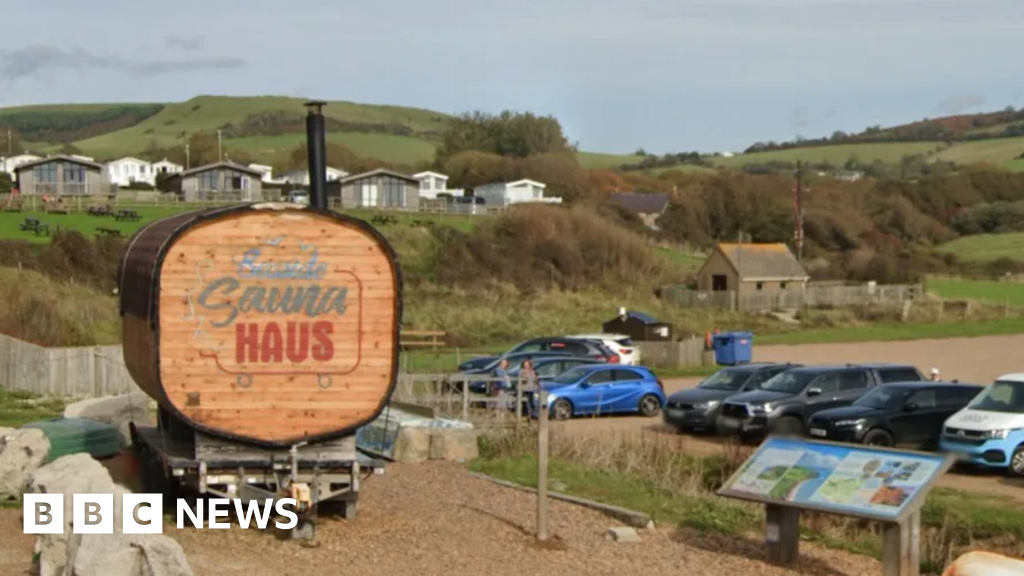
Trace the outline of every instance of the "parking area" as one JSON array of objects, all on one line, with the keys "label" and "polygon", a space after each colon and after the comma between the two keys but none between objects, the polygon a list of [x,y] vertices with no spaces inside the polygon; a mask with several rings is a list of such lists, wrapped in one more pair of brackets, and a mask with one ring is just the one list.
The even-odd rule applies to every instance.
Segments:
[{"label": "parking area", "polygon": [[[952,379],[986,385],[1001,375],[1024,371],[1018,352],[1024,344],[1024,335],[876,343],[858,343],[755,347],[754,360],[760,362],[791,362],[811,365],[880,362],[912,364],[926,374],[934,366],[939,368],[943,379]],[[666,448],[697,454],[709,455],[721,452],[724,440],[713,435],[694,433],[681,434],[662,424],[661,418],[625,416],[619,417],[577,419],[560,424],[566,433],[585,435],[633,434],[648,433],[664,439]],[[1024,502],[1024,480],[1010,478],[997,471],[955,470],[943,477],[939,484],[946,487],[1014,498]],[[700,383],[700,378],[665,379],[666,394],[693,387]]]}]

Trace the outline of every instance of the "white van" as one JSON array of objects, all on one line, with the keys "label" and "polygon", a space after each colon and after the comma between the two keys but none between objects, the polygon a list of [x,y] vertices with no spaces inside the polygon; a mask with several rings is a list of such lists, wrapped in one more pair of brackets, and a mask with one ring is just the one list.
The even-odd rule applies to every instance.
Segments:
[{"label": "white van", "polygon": [[1002,376],[980,393],[964,408],[946,420],[941,437],[940,450],[957,455],[961,461],[986,467],[1007,469],[1014,476],[1024,476],[1024,372]]}]

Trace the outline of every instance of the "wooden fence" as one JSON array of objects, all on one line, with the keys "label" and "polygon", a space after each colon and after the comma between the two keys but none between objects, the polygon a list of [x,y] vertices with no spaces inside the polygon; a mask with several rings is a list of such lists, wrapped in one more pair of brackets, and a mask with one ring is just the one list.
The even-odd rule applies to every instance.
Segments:
[{"label": "wooden fence", "polygon": [[683,286],[668,286],[661,289],[661,298],[683,307],[696,308],[711,308],[748,311],[765,311],[830,306],[838,307],[873,303],[884,304],[900,304],[906,301],[919,300],[925,295],[922,284],[906,285],[876,285],[869,283],[861,285],[851,286],[821,285],[809,284],[804,290],[784,290],[742,293],[734,291],[706,292],[691,290]]},{"label": "wooden fence", "polygon": [[710,365],[714,363],[713,353],[710,357],[705,353],[705,344],[703,338],[690,338],[676,341],[637,341],[636,343],[641,352],[641,364],[654,368],[686,368]]},{"label": "wooden fence", "polygon": [[20,390],[42,395],[66,396],[83,398],[127,393],[139,390],[123,364],[122,347],[118,345],[71,348],[46,348],[0,334],[0,387],[10,390]]},{"label": "wooden fence", "polygon": [[[232,204],[243,200],[226,197],[217,199],[183,202],[177,194],[154,191],[121,189],[110,194],[87,194],[62,196],[63,208],[72,213],[85,212],[92,206],[101,205],[110,205],[117,208],[127,208],[131,209],[160,207],[169,208],[189,208],[194,209]],[[339,198],[328,198],[329,208],[337,209],[436,214],[458,216],[492,216],[507,208],[467,203],[459,203],[430,199],[421,199],[415,209],[395,207],[365,207],[353,203],[343,204]],[[17,197],[22,211],[44,211],[44,206],[40,195],[23,195]],[[262,201],[277,202],[284,200],[281,192],[274,189],[264,189]],[[11,194],[0,194],[0,205],[6,205],[11,198]]]}]

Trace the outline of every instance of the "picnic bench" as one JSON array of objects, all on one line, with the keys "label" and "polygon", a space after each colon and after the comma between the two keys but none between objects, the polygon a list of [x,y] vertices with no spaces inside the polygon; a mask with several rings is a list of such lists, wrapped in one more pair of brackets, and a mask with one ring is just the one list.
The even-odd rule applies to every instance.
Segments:
[{"label": "picnic bench", "polygon": [[90,206],[87,210],[87,214],[91,216],[105,217],[110,216],[114,214],[113,210],[108,206],[95,206]]},{"label": "picnic bench", "polygon": [[105,236],[108,237],[122,238],[123,236],[120,230],[109,228],[97,228],[96,238],[97,237]]},{"label": "picnic bench", "polygon": [[118,210],[114,215],[115,220],[120,221],[137,221],[141,219],[141,217],[136,211],[132,210]]},{"label": "picnic bench", "polygon": [[49,236],[51,232],[49,224],[43,223],[38,219],[34,218],[26,218],[19,226],[22,231],[32,231],[38,236],[42,234],[43,235]]},{"label": "picnic bench", "polygon": [[392,224],[397,224],[398,220],[396,217],[388,215],[376,215],[371,218],[371,222],[377,224],[385,225]]}]

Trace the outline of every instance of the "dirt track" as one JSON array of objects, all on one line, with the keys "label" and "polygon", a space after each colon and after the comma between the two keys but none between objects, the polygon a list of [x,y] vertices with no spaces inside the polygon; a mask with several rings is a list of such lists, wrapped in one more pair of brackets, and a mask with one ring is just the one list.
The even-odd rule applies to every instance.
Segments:
[{"label": "dirt track", "polygon": [[[909,341],[757,347],[755,340],[754,361],[788,361],[807,364],[840,364],[862,362],[910,363],[926,374],[933,366],[939,368],[943,379],[958,379],[962,382],[987,384],[1005,373],[1024,372],[1024,358],[1017,356],[1024,347],[1024,335]],[[666,446],[697,454],[712,454],[721,450],[721,440],[710,436],[680,435],[662,425],[659,418],[619,417],[574,420],[563,425],[566,431],[583,434],[611,431],[623,433],[653,433],[666,436]],[[997,473],[951,473],[940,480],[940,485],[963,490],[1012,497],[1024,503],[1024,481],[1009,479]],[[698,378],[665,380],[667,392],[693,387],[699,382]]]},{"label": "dirt track", "polygon": [[[801,562],[791,570],[765,564],[763,544],[752,538],[700,536],[671,525],[659,525],[656,531],[643,531],[641,543],[612,543],[604,538],[608,528],[620,524],[600,513],[553,500],[550,510],[551,534],[557,538],[553,546],[542,547],[535,545],[536,496],[470,477],[462,466],[450,463],[390,465],[384,476],[370,478],[363,487],[358,518],[352,521],[322,516],[318,529],[319,547],[304,547],[295,542],[278,540],[272,531],[242,530],[236,526],[226,530],[177,529],[172,523],[165,524],[165,533],[181,543],[196,576],[301,576],[327,574],[453,576],[557,574],[586,576],[636,574],[706,576],[724,574],[860,576],[880,573],[879,562],[801,542]],[[0,575],[25,575],[32,556],[32,538],[21,534],[20,510],[0,510]]]}]

